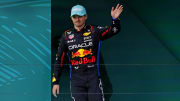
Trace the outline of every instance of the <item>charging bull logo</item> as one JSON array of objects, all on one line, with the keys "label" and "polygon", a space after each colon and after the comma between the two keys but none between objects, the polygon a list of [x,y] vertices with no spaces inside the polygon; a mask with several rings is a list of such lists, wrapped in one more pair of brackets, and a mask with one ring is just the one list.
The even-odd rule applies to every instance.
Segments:
[{"label": "charging bull logo", "polygon": [[83,57],[90,54],[91,56],[92,54],[92,49],[88,50],[84,49],[79,49],[78,51],[74,53],[72,51],[72,58],[79,57]]}]

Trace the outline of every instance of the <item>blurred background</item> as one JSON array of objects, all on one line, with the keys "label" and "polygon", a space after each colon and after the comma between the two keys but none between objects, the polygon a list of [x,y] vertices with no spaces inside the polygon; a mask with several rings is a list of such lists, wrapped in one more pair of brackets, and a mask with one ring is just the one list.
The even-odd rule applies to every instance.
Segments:
[{"label": "blurred background", "polygon": [[51,0],[0,0],[0,101],[51,101],[51,80],[50,82],[51,76],[51,36]]},{"label": "blurred background", "polygon": [[110,12],[112,6],[116,6],[117,2],[124,5],[124,11],[120,17],[122,30],[119,34],[109,39],[102,42],[101,61],[101,71],[103,82],[106,101],[145,101],[180,101],[180,33],[179,29],[180,23],[180,0],[174,0],[112,0],[53,0],[0,0],[0,101],[62,101],[71,101],[69,89],[69,70],[66,66],[62,75],[60,84],[61,86],[60,95],[55,99],[51,94],[51,71],[54,63],[56,50],[57,50],[57,41],[66,29],[73,27],[70,17],[70,13],[71,7],[77,4],[85,5],[88,15],[87,24],[106,26],[111,24],[111,17]]}]

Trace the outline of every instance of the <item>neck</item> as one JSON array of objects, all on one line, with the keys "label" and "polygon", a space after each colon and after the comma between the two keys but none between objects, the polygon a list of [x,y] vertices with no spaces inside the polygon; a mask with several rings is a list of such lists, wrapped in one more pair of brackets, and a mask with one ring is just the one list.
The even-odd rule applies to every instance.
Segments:
[{"label": "neck", "polygon": [[77,31],[79,31],[85,26],[85,22],[82,26],[74,26]]}]

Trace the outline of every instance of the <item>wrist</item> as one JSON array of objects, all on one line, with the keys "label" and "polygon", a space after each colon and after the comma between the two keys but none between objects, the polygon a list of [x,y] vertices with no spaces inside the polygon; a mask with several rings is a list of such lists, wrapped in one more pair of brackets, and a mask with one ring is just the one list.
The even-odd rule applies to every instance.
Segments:
[{"label": "wrist", "polygon": [[112,20],[119,20],[121,19],[117,18],[112,17]]}]

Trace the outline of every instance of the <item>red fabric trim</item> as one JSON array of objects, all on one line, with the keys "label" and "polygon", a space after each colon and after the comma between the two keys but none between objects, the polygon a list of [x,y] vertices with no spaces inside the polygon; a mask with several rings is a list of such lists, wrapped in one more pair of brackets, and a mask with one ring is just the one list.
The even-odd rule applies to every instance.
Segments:
[{"label": "red fabric trim", "polygon": [[61,57],[60,67],[64,66],[63,65],[63,61],[65,53],[64,51]]},{"label": "red fabric trim", "polygon": [[93,26],[91,26],[91,33],[93,30]]},{"label": "red fabric trim", "polygon": [[109,28],[104,32],[100,35],[102,35],[102,37],[108,33],[110,31],[111,27]]},{"label": "red fabric trim", "polygon": [[66,34],[67,36],[67,32],[65,30],[65,37],[67,40]]},{"label": "red fabric trim", "polygon": [[66,36],[66,30],[65,32],[65,38]]}]

